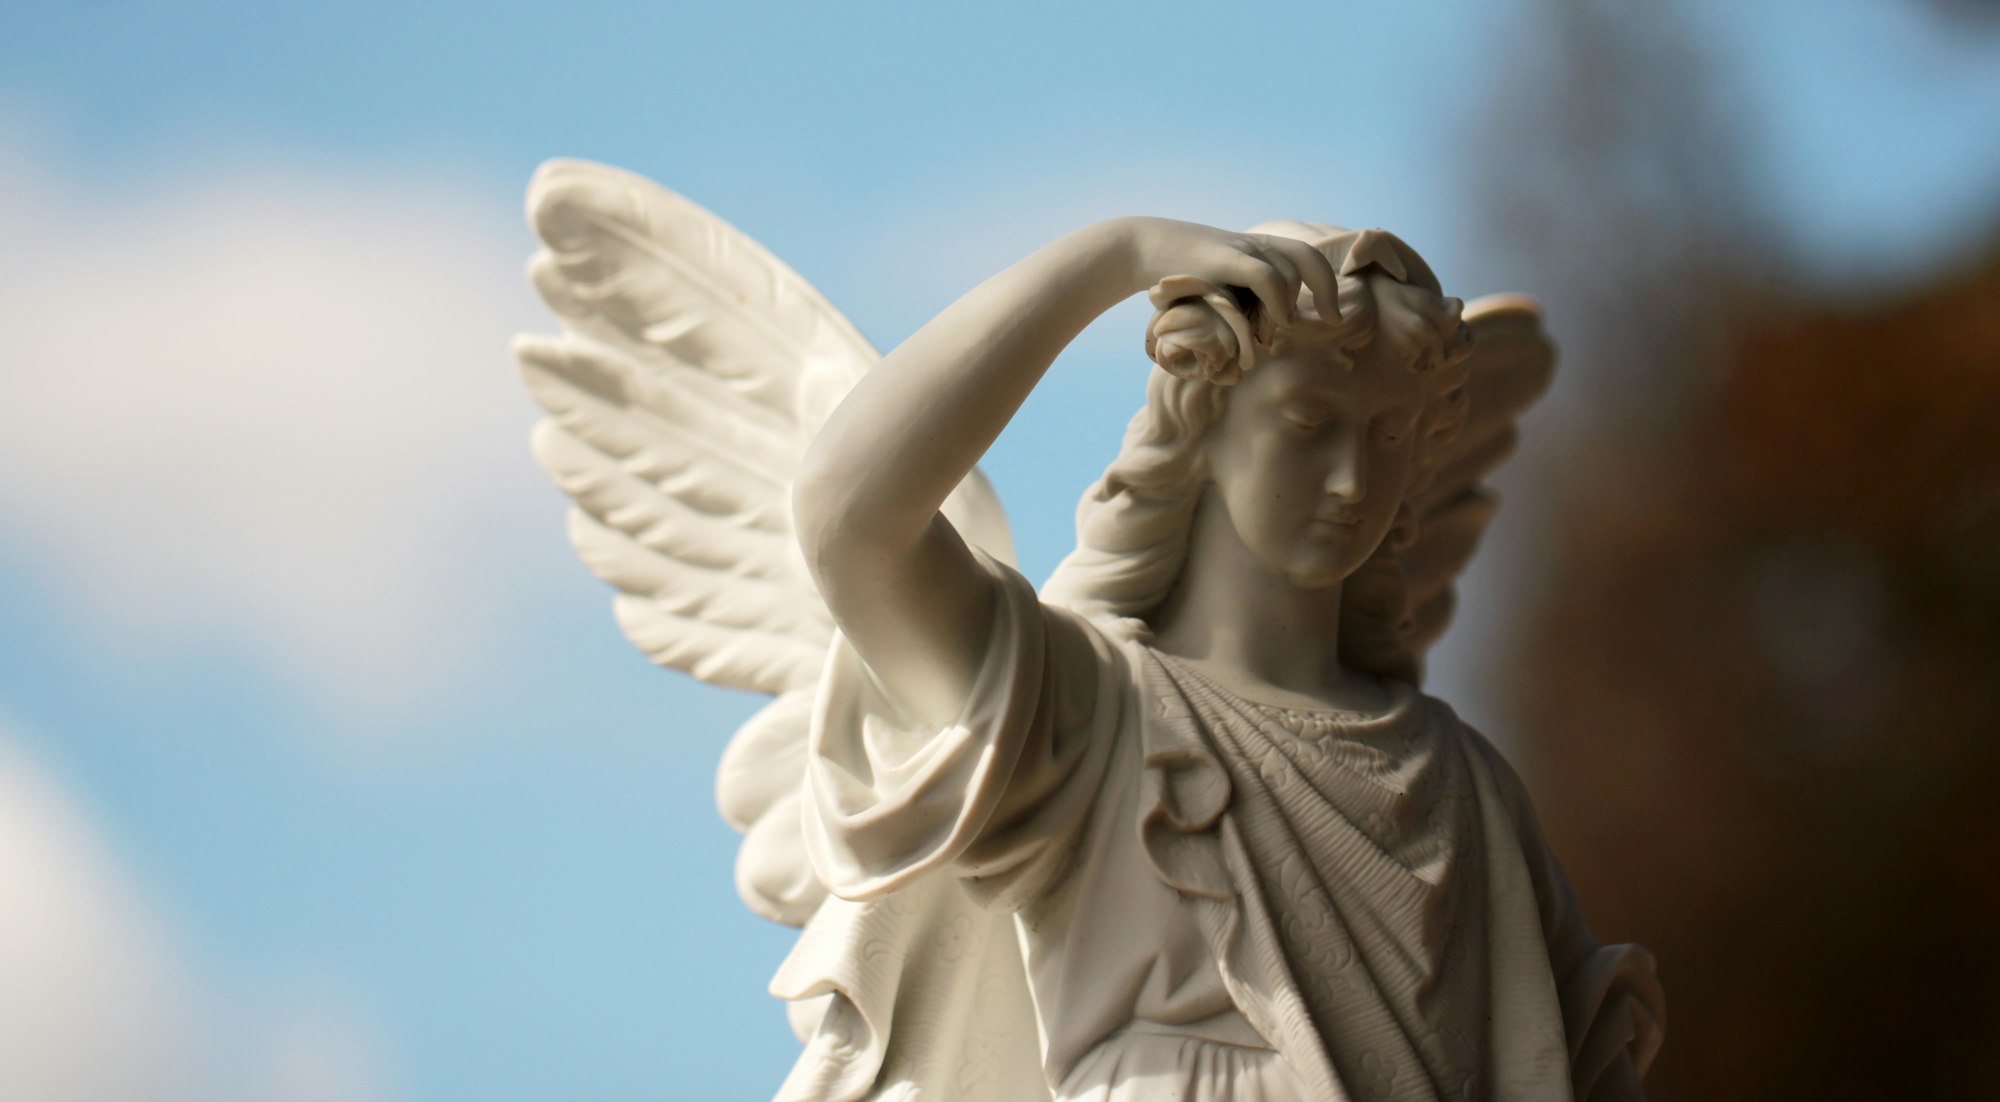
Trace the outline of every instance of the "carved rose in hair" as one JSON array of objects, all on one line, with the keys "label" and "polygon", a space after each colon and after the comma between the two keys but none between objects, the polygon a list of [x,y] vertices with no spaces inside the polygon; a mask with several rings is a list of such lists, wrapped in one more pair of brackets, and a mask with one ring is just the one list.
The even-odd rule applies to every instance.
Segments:
[{"label": "carved rose in hair", "polygon": [[1156,364],[1173,375],[1227,386],[1237,384],[1254,363],[1256,338],[1247,315],[1232,295],[1194,277],[1178,276],[1166,278],[1150,290],[1149,297],[1157,311],[1147,330],[1145,345],[1148,355]]}]

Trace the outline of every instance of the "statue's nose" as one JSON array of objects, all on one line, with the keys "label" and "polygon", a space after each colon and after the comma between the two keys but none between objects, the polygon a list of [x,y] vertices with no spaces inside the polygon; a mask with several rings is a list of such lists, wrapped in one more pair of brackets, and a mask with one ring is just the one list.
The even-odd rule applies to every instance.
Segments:
[{"label": "statue's nose", "polygon": [[1366,487],[1367,461],[1365,442],[1361,433],[1345,433],[1332,444],[1333,451],[1323,489],[1328,496],[1350,504],[1357,503],[1363,499]]}]

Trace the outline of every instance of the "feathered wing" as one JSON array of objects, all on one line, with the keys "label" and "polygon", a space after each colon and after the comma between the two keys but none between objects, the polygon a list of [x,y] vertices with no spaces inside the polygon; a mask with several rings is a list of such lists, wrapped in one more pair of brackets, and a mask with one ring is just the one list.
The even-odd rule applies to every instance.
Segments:
[{"label": "feathered wing", "polygon": [[[529,189],[529,217],[544,246],[531,263],[532,282],[562,322],[560,337],[521,337],[515,347],[529,390],[550,415],[533,432],[535,456],[573,500],[569,533],[583,560],[618,591],[613,608],[626,635],[651,659],[720,685],[776,695],[729,741],[718,776],[717,799],[725,818],[745,835],[737,866],[738,889],[753,911],[806,930],[783,975],[786,998],[812,1001],[800,1032],[809,1045],[784,1097],[831,1100],[869,1097],[881,1069],[923,1064],[942,1092],[968,1098],[996,1097],[926,1057],[939,1048],[927,1038],[979,1036],[1002,1064],[1035,1061],[1032,1009],[1010,920],[978,910],[950,878],[937,878],[896,901],[859,904],[827,897],[806,857],[799,814],[811,704],[834,627],[798,553],[790,515],[790,485],[799,460],[822,421],[880,355],[818,292],[750,238],[682,197],[639,176],[588,162],[554,161],[540,168]],[[943,509],[967,540],[1003,561],[1014,561],[1005,516],[987,481],[974,470]],[[986,934],[975,958],[962,953],[967,925]],[[911,984],[902,977],[939,969],[950,970]],[[958,997],[976,988],[982,997],[976,1006]],[[1007,1032],[1026,1022],[1026,1038]]]},{"label": "feathered wing", "polygon": [[[529,216],[545,246],[530,264],[533,282],[563,324],[561,337],[521,337],[516,349],[530,392],[551,415],[534,431],[534,454],[575,503],[569,533],[583,560],[618,590],[614,610],[626,635],[652,660],[727,687],[772,693],[779,698],[740,729],[725,758],[717,793],[726,819],[747,834],[745,901],[769,918],[800,925],[819,898],[800,846],[774,829],[803,774],[805,717],[834,626],[800,560],[789,514],[789,488],[799,459],[824,417],[880,355],[818,292],[749,237],[687,200],[641,177],[598,164],[557,160],[541,167],[530,187]],[[948,508],[970,539],[1010,558],[1004,516],[984,479],[974,474]]]},{"label": "feathered wing", "polygon": [[585,562],[620,591],[614,603],[621,627],[649,658],[719,684],[780,694],[812,684],[832,625],[795,560],[786,496],[790,475],[812,430],[799,407],[810,377],[829,377],[848,385],[877,359],[876,351],[804,283],[747,238],[661,187],[603,166],[555,161],[537,173],[530,191],[530,217],[546,246],[531,262],[531,279],[564,325],[561,338],[522,337],[516,348],[531,393],[552,416],[535,430],[535,454],[574,502],[571,535]]},{"label": "feathered wing", "polygon": [[1463,316],[1475,335],[1467,380],[1468,414],[1461,432],[1442,450],[1432,482],[1411,502],[1416,515],[1416,539],[1399,557],[1409,581],[1414,628],[1409,635],[1419,658],[1443,634],[1456,604],[1454,584],[1469,562],[1498,504],[1483,482],[1511,454],[1518,439],[1515,426],[1519,416],[1543,394],[1554,374],[1554,348],[1542,326],[1539,307],[1532,299],[1518,295],[1494,295],[1469,302]]}]

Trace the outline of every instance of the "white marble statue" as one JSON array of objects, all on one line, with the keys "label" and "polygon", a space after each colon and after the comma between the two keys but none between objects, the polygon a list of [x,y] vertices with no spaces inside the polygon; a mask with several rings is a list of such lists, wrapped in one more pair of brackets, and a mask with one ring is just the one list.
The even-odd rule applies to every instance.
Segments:
[{"label": "white marble statue", "polygon": [[[529,388],[551,415],[534,436],[537,456],[576,502],[570,530],[585,561],[618,589],[617,619],[649,657],[712,682],[776,695],[729,743],[717,782],[723,814],[744,833],[737,887],[754,911],[803,930],[773,983],[806,1047],[779,1099],[1221,1102],[1633,1099],[1661,1036],[1662,998],[1647,953],[1593,938],[1513,771],[1486,740],[1418,689],[1423,655],[1450,616],[1453,583],[1494,509],[1479,483],[1511,449],[1515,418],[1547,385],[1553,354],[1529,299],[1450,300],[1418,254],[1391,234],[1286,221],[1243,233],[1151,218],[1114,219],[1067,235],[975,288],[884,358],[803,280],[741,233],[658,185],[600,165],[554,161],[533,181],[530,216],[546,244],[532,270],[565,335],[519,342]],[[1004,514],[975,465],[1064,346],[1128,295],[1151,292],[1146,405],[1077,511],[1078,545],[1039,593],[1014,570]]]}]

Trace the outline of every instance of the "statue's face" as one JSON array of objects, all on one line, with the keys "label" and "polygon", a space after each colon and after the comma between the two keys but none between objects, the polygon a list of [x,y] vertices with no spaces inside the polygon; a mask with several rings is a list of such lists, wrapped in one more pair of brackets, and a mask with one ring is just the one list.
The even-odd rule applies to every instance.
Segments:
[{"label": "statue's face", "polygon": [[1203,439],[1204,455],[1214,491],[1207,501],[1224,506],[1240,540],[1259,563],[1299,587],[1320,588],[1337,584],[1364,563],[1382,542],[1395,518],[1410,477],[1416,424],[1426,396],[1424,380],[1399,359],[1394,343],[1381,339],[1361,350],[1351,370],[1334,363],[1325,347],[1301,346],[1262,362],[1229,395],[1225,414]]}]

